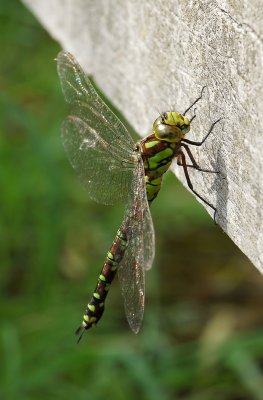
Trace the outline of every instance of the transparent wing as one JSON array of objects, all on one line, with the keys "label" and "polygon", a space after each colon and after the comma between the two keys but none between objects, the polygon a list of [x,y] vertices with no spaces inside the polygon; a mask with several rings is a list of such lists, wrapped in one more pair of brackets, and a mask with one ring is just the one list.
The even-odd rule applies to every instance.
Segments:
[{"label": "transparent wing", "polygon": [[138,157],[134,151],[134,143],[128,131],[117,117],[106,105],[94,89],[89,79],[71,54],[63,51],[57,56],[58,72],[65,100],[71,105],[71,114],[62,124],[62,140],[69,159],[84,186],[88,191],[91,198],[101,203],[108,204],[127,200],[130,193],[133,174],[133,170],[137,164]]},{"label": "transparent wing", "polygon": [[126,210],[121,229],[126,233],[128,241],[128,245],[123,259],[118,269],[118,275],[122,293],[124,300],[125,311],[127,319],[132,330],[137,334],[142,324],[144,310],[145,288],[145,270],[151,268],[154,256],[155,245],[154,230],[146,194],[144,176],[144,169],[142,161],[140,160],[134,173],[132,196]]},{"label": "transparent wing", "polygon": [[63,141],[67,155],[78,174],[80,181],[87,190],[91,198],[98,202],[105,204],[113,204],[119,201],[125,201],[130,193],[133,176],[134,162],[133,158],[125,159],[113,151],[101,136],[99,136],[96,130],[92,130],[90,126],[82,119],[76,116],[69,116],[64,121],[62,125],[62,135]]}]

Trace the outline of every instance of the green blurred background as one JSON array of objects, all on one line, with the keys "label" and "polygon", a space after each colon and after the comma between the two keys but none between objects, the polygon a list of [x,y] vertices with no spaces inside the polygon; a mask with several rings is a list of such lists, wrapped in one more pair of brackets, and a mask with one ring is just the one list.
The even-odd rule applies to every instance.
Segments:
[{"label": "green blurred background", "polygon": [[131,332],[126,321],[118,281],[114,282],[107,301],[106,311],[98,326],[85,334],[80,344],[76,345],[75,329],[80,323],[84,308],[93,290],[106,253],[122,218],[122,208],[101,206],[91,201],[80,185],[66,157],[60,139],[60,125],[67,112],[60,88],[54,60],[60,48],[48,35],[34,18],[17,0],[0,2],[0,152],[1,158],[0,179],[1,185],[0,208],[1,299],[0,364],[1,372],[0,399],[107,399],[111,400],[132,399],[160,400],[173,399],[201,400],[212,399],[263,399],[262,369],[263,365],[263,281],[259,273],[212,220],[205,211],[170,173],[165,180],[163,189],[152,208],[156,234],[156,257],[153,269],[146,275],[146,309],[143,329],[137,336]]}]

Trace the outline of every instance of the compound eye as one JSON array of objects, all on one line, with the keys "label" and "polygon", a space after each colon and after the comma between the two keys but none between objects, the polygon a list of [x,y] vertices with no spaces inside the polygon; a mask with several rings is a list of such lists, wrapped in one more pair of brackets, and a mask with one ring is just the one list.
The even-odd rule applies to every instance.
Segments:
[{"label": "compound eye", "polygon": [[184,135],[188,133],[190,130],[190,126],[187,126],[187,125],[183,127],[182,130],[182,131]]}]

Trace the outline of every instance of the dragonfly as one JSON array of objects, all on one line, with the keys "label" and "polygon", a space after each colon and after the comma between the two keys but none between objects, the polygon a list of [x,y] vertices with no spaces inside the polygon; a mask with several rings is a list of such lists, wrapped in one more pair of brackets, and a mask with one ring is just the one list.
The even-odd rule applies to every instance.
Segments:
[{"label": "dragonfly", "polygon": [[[153,262],[155,249],[155,238],[153,224],[149,208],[159,192],[163,177],[175,158],[178,165],[182,166],[188,186],[199,199],[213,210],[215,219],[216,208],[195,190],[189,176],[188,167],[194,168],[199,171],[217,173],[200,167],[193,156],[189,146],[201,146],[211,133],[214,127],[220,120],[213,122],[208,132],[201,141],[197,142],[185,138],[196,115],[189,119],[185,115],[201,99],[205,86],[202,90],[201,94],[184,113],[169,111],[161,113],[154,122],[151,133],[141,140],[135,143],[126,127],[104,102],[95,89],[90,80],[72,54],[62,50],[57,57],[58,74],[65,100],[71,105],[70,113],[62,123],[62,141],[67,155],[81,182],[88,192],[90,197],[96,202],[108,205],[124,203],[125,207],[123,220],[107,254],[94,291],[86,307],[81,325],[76,332],[80,340],[84,332],[98,323],[104,311],[105,301],[112,282],[117,272],[123,298],[126,317],[133,332],[138,333],[142,325],[145,300],[145,272],[151,268]],[[187,156],[191,163],[186,163]]]}]

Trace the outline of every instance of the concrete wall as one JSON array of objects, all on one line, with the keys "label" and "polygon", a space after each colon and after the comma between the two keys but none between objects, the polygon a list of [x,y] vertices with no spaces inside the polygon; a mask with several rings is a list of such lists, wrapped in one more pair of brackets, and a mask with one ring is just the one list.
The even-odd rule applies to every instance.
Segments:
[{"label": "concrete wall", "polygon": [[[263,271],[263,73],[263,9],[262,0],[231,0],[227,1],[207,0],[194,1],[178,0],[149,0],[145,1],[131,0],[23,0],[63,48],[72,52],[88,73],[92,74],[100,87],[127,118],[141,136],[149,133],[153,121],[159,112],[173,108],[183,112],[199,94],[203,86],[207,85],[202,101],[198,103],[197,114],[189,139],[200,140],[213,122],[220,117],[225,118],[216,127],[213,135],[203,147],[194,152],[200,165],[220,170],[225,178],[218,177],[191,171],[194,186],[218,208],[218,222],[224,230],[251,260],[259,270]],[[175,169],[177,175],[185,182],[182,172]]]}]

